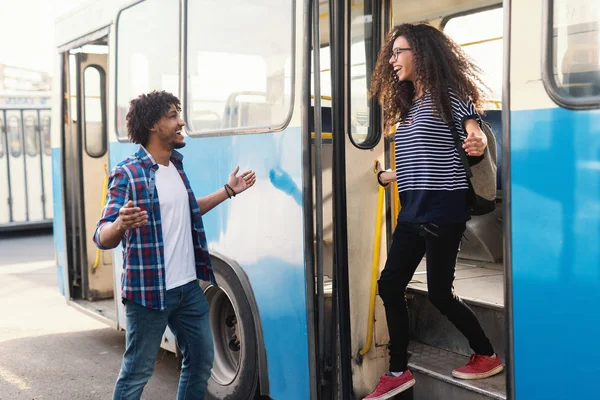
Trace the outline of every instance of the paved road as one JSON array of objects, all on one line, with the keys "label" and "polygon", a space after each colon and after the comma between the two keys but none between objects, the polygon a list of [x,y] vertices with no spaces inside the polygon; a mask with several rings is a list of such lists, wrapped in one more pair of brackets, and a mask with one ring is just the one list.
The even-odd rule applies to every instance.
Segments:
[{"label": "paved road", "polygon": [[[92,318],[66,305],[56,286],[57,277],[53,263],[52,236],[46,232],[16,237],[12,235],[0,237],[0,400],[65,400],[110,399],[114,382],[118,373],[124,346],[124,333],[115,331]],[[175,399],[178,378],[177,361],[174,356],[161,350],[156,365],[155,373],[145,389],[143,400]],[[35,253],[31,250],[32,244],[36,249]]]},{"label": "paved road", "polygon": [[43,231],[34,231],[22,233],[9,232],[0,234],[0,265],[9,265],[19,263],[41,261],[54,260],[54,247],[53,237],[48,229]]}]

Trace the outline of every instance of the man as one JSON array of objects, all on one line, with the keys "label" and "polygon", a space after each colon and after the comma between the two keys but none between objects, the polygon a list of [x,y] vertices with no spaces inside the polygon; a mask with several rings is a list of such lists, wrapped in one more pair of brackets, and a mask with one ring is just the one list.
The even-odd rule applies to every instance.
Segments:
[{"label": "man", "polygon": [[121,369],[112,398],[121,400],[140,399],[144,387],[152,374],[163,333],[168,325],[177,338],[177,344],[183,356],[177,400],[203,399],[213,361],[213,345],[208,316],[208,303],[197,281],[199,279],[215,283],[201,216],[225,200],[250,188],[255,182],[255,172],[247,171],[238,176],[239,167],[232,172],[223,188],[203,198],[195,198],[182,165],[182,155],[175,150],[185,146],[182,130],[185,124],[180,115],[180,100],[170,93],[154,91],[131,101],[126,119],[129,138],[134,143],[140,144],[138,151],[121,162],[114,168],[109,179],[106,205],[94,236],[94,241],[100,249],[109,249],[123,243],[124,265],[122,280],[122,297],[126,311],[126,346]]}]

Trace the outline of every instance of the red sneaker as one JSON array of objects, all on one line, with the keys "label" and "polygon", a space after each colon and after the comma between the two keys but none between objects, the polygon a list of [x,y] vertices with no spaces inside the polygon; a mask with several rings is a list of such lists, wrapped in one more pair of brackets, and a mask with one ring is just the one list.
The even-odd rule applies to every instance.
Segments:
[{"label": "red sneaker", "polygon": [[410,388],[415,384],[415,380],[409,370],[406,370],[403,374],[397,377],[385,374],[381,376],[378,384],[373,392],[362,400],[381,400],[388,399]]},{"label": "red sneaker", "polygon": [[468,363],[464,366],[454,370],[451,374],[457,378],[469,380],[488,378],[501,372],[504,368],[499,356],[493,357],[475,354],[473,354]]}]

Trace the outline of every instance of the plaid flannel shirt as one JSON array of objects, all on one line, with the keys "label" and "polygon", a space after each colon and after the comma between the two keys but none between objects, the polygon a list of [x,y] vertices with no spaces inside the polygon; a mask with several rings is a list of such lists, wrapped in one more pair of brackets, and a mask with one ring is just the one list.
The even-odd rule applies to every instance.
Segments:
[{"label": "plaid flannel shirt", "polygon": [[[164,244],[162,234],[159,199],[155,183],[155,175],[158,165],[144,147],[140,146],[138,151],[115,166],[109,177],[106,204],[96,229],[93,240],[99,248],[105,249],[100,242],[100,231],[105,224],[116,220],[120,209],[131,199],[134,206],[148,211],[148,222],[144,227],[128,230],[122,239],[123,253],[123,272],[121,278],[122,298],[135,302],[149,308],[161,310],[166,309],[166,280],[164,260]],[[171,161],[176,167],[184,183],[188,193],[192,224],[190,230],[193,240],[197,278],[216,284],[210,258],[200,209],[182,165],[183,155],[173,150]]]}]

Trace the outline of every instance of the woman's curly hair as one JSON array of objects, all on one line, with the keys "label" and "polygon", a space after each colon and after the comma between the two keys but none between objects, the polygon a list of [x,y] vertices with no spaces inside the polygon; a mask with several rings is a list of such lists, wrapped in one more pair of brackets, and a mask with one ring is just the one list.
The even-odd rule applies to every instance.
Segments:
[{"label": "woman's curly hair", "polygon": [[470,99],[478,110],[481,110],[485,99],[485,94],[480,88],[488,89],[480,77],[482,70],[466,56],[461,47],[439,30],[426,23],[410,24],[406,23],[394,27],[390,33],[386,42],[380,50],[371,83],[371,95],[377,97],[384,112],[385,132],[389,132],[392,127],[405,118],[410,108],[415,92],[414,84],[410,81],[400,81],[389,61],[392,54],[393,44],[397,37],[402,36],[408,41],[413,53],[415,75],[423,89],[423,93],[430,93],[434,112],[447,122],[451,121],[452,115],[449,89],[453,90],[455,94],[463,100]]},{"label": "woman's curly hair", "polygon": [[164,115],[169,111],[171,104],[175,106],[179,113],[181,110],[181,104],[179,99],[172,94],[165,91],[157,91],[155,90],[147,94],[143,94],[132,100],[131,99],[129,110],[126,116],[128,136],[131,142],[146,146],[149,139],[149,131],[160,119]]}]

